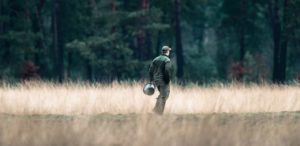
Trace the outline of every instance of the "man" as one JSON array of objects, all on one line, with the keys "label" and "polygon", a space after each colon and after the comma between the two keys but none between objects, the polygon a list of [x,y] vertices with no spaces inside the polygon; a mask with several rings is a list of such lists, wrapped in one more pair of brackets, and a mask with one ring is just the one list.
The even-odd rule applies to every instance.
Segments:
[{"label": "man", "polygon": [[150,82],[154,84],[158,89],[158,90],[160,93],[157,99],[155,106],[153,110],[154,113],[161,115],[163,114],[166,101],[168,99],[170,91],[170,86],[171,66],[171,62],[169,57],[172,49],[171,48],[167,46],[163,46],[162,49],[162,54],[155,58],[152,62],[149,69]]}]

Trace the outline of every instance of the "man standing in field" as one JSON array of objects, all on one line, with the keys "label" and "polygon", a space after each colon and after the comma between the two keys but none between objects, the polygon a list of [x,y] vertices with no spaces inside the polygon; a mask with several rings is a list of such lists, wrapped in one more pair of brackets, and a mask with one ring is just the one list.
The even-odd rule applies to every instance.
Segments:
[{"label": "man standing in field", "polygon": [[157,114],[162,115],[164,111],[166,100],[168,99],[170,91],[170,86],[171,66],[171,61],[169,57],[172,49],[171,48],[167,46],[163,46],[162,49],[162,54],[155,58],[152,62],[149,69],[150,81],[152,83],[158,88],[158,90],[160,93],[157,99],[153,112]]}]

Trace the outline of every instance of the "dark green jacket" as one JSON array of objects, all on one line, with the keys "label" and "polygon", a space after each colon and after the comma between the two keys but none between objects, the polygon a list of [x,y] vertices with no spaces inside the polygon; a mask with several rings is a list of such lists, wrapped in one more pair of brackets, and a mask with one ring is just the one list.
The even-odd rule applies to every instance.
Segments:
[{"label": "dark green jacket", "polygon": [[161,55],[157,57],[156,57],[152,62],[149,69],[150,82],[154,82],[156,84],[169,84],[170,80],[171,72],[171,66],[172,68],[171,62],[169,57],[165,55]]}]

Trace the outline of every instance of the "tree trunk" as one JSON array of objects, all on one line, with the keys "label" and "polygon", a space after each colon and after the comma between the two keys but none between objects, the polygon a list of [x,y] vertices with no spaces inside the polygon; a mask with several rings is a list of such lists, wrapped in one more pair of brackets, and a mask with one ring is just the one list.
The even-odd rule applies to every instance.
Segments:
[{"label": "tree trunk", "polygon": [[115,0],[111,0],[111,8],[113,13],[117,12],[116,11],[116,4]]},{"label": "tree trunk", "polygon": [[180,0],[175,0],[175,24],[176,40],[176,51],[177,67],[177,78],[180,80],[184,79],[183,78],[184,72],[183,68],[184,64],[183,49],[182,44],[181,29],[180,22],[181,24],[180,15]]},{"label": "tree trunk", "polygon": [[[115,17],[116,11],[116,4],[115,0],[111,0],[111,9],[113,16],[114,17]],[[116,30],[116,26],[112,26],[111,31],[111,33],[114,33]]]},{"label": "tree trunk", "polygon": [[[91,35],[96,35],[96,26],[97,28],[96,20],[98,19],[99,13],[97,5],[97,1],[95,0],[91,0],[89,1],[90,3],[91,13],[90,13],[92,20],[93,18],[92,23],[92,30],[93,30]],[[87,59],[85,60],[86,68],[87,78],[91,83],[94,79],[94,74],[93,70],[94,66],[91,64],[91,60]],[[115,4],[114,0],[112,0],[111,6],[113,11],[115,11]]]},{"label": "tree trunk", "polygon": [[[122,31],[122,35],[124,36],[128,35],[128,31],[126,27],[127,27],[125,23],[122,23],[121,29]],[[123,3],[122,7],[123,11],[127,12],[128,11],[128,7],[129,5],[128,0],[124,0]],[[127,40],[125,41],[130,42],[130,40],[128,37],[124,39]]]},{"label": "tree trunk", "polygon": [[62,39],[61,28],[60,28],[61,26],[59,20],[61,19],[59,18],[60,6],[58,0],[53,0],[53,16],[52,20],[53,30],[53,45],[54,51],[55,67],[56,77],[60,83],[62,83],[64,79],[64,52]]},{"label": "tree trunk", "polygon": [[57,58],[58,58],[57,56],[58,44],[57,23],[57,18],[56,13],[57,9],[56,11],[57,4],[56,0],[53,0],[52,13],[52,22],[53,38],[53,52],[52,50],[53,58],[53,66],[54,64],[53,70],[54,68],[53,72],[55,76],[56,79],[57,77]]},{"label": "tree trunk", "polygon": [[[145,30],[145,45],[144,43],[146,51],[145,55],[145,59],[147,60],[152,58],[152,52],[151,48],[152,48],[151,32],[149,30]],[[150,0],[143,0],[143,8],[148,14],[146,15],[149,15],[150,4]],[[150,21],[149,23],[151,23]]]},{"label": "tree trunk", "polygon": [[242,66],[243,68],[244,64],[244,61],[245,51],[246,53],[245,48],[245,28],[247,16],[247,0],[242,0],[242,12],[241,25],[240,27],[241,29],[239,33],[240,33],[240,60],[239,58],[240,63]]},{"label": "tree trunk", "polygon": [[99,14],[98,15],[98,10],[96,0],[90,0],[89,3],[90,3],[91,13],[92,18],[95,19],[97,18]]},{"label": "tree trunk", "polygon": [[279,78],[281,83],[285,82],[286,78],[286,67],[287,53],[288,41],[285,37],[284,35],[283,40],[281,46],[280,61],[280,68],[279,66],[280,73]]},{"label": "tree trunk", "polygon": [[281,27],[279,15],[279,5],[278,0],[273,0],[269,2],[269,5],[271,13],[271,19],[273,35],[273,46],[274,44],[273,53],[273,82],[275,83],[279,83],[281,82],[280,75],[280,53],[281,31]]},{"label": "tree trunk", "polygon": [[239,61],[242,66],[244,66],[245,51],[245,29],[242,25],[241,31],[240,34],[241,32],[240,37],[240,57]]},{"label": "tree trunk", "polygon": [[123,0],[123,8],[126,12],[128,10],[129,6],[129,0]]},{"label": "tree trunk", "polygon": [[284,0],[283,16],[283,20],[282,37],[282,41],[280,53],[280,64],[279,71],[280,69],[280,74],[279,79],[280,77],[280,82],[284,82],[286,78],[286,65],[287,55],[288,39],[289,30],[288,25],[288,19],[287,21],[288,13],[288,0]]},{"label": "tree trunk", "polygon": [[[1,0],[0,3],[0,16],[1,18],[4,14],[4,9],[3,11],[4,7],[4,0]],[[4,23],[2,20],[0,23],[0,34],[1,36],[4,32]],[[0,44],[1,45],[2,42],[1,40]],[[1,46],[0,47],[2,48],[2,46]]]},{"label": "tree trunk", "polygon": [[67,57],[67,71],[66,69],[67,79],[69,79],[72,75],[71,76],[72,71],[71,73],[73,61],[73,53],[70,51],[69,50]]},{"label": "tree trunk", "polygon": [[40,67],[40,71],[44,72],[42,71],[44,70],[42,65],[41,64],[41,52],[45,51],[44,34],[43,28],[42,11],[43,8],[45,3],[45,0],[40,0],[36,7],[36,10],[33,17],[32,16],[32,21],[33,31],[34,33],[38,33],[42,34],[38,39],[37,37],[35,44],[35,48],[37,49],[34,54],[34,59],[35,64],[36,64]]},{"label": "tree trunk", "polygon": [[[139,18],[140,19],[138,25],[138,29],[137,44],[136,50],[137,52],[138,59],[142,60],[146,60],[147,58],[147,56],[145,55],[149,54],[147,45],[146,44],[147,37],[147,33],[144,29],[143,27],[145,24],[146,19],[145,18],[146,16],[144,15]],[[149,1],[147,0],[141,0],[140,5],[142,11],[147,12],[149,8]]]},{"label": "tree trunk", "polygon": [[286,74],[286,61],[287,57],[288,37],[289,29],[287,23],[288,25],[287,15],[288,17],[288,10],[287,12],[288,4],[288,0],[284,0],[284,4],[282,12],[283,12],[282,19],[280,19],[280,15],[279,0],[274,0],[270,2],[269,2],[272,24],[273,33],[274,51],[273,62],[274,60],[273,73],[273,81],[274,83],[278,83],[280,84],[285,82]]},{"label": "tree trunk", "polygon": [[162,42],[162,32],[160,31],[159,30],[157,38],[156,51],[156,55],[160,54],[161,50]]},{"label": "tree trunk", "polygon": [[90,82],[92,82],[94,78],[93,75],[93,67],[90,62],[92,61],[86,60],[86,67],[87,73],[87,77]]},{"label": "tree trunk", "polygon": [[[4,0],[1,0],[0,3],[0,17],[4,16]],[[0,35],[3,35],[4,33],[4,29],[5,31],[4,26],[4,22],[2,21],[0,21]],[[3,40],[0,40],[0,48],[4,48],[3,44]]]},{"label": "tree trunk", "polygon": [[[3,8],[4,10],[4,0],[1,0],[0,3],[0,17],[1,17],[5,14]],[[5,31],[4,26],[4,22],[2,21],[0,21],[0,35],[4,35],[4,29]],[[4,40],[2,39],[0,39],[0,48],[4,49],[5,48],[4,45]],[[1,55],[0,58],[1,56],[0,62],[1,60],[1,64],[2,66],[2,62],[6,61],[4,60],[4,56]],[[0,70],[0,80],[1,80],[3,79],[2,74],[2,70]]]}]

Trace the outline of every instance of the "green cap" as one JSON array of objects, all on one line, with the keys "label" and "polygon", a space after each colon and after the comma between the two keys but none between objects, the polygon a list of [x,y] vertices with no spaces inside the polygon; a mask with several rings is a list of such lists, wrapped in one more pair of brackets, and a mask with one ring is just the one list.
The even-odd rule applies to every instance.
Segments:
[{"label": "green cap", "polygon": [[168,46],[163,46],[162,49],[162,51],[168,51],[166,50],[170,51],[173,50]]}]

